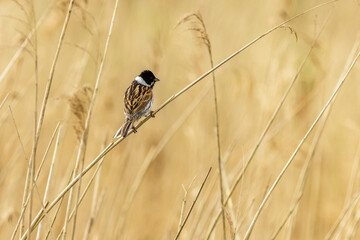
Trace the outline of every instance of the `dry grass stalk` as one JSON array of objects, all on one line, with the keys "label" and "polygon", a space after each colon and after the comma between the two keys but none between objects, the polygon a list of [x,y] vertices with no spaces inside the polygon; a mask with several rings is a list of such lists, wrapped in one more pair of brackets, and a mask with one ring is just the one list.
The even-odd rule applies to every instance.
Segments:
[{"label": "dry grass stalk", "polygon": [[[305,184],[312,159],[313,157],[320,138],[332,108],[333,104],[331,103],[328,109],[325,113],[324,120],[322,121],[316,134],[307,156],[302,172],[299,178],[297,189],[298,193],[292,208],[294,212],[290,215],[291,219],[288,229],[289,229],[288,235],[288,239],[292,239],[291,238],[293,228],[294,220],[297,214],[298,207],[299,203],[304,191]],[[352,61],[355,57],[357,51],[358,51],[360,40],[358,39],[353,46],[346,63],[343,71],[341,75],[345,75],[347,70],[350,66]],[[320,31],[319,35],[330,17],[330,13],[325,21],[324,25]]]},{"label": "dry grass stalk", "polygon": [[[311,52],[315,45],[314,41],[307,55],[304,59],[299,69],[289,85],[283,96],[267,124],[264,130],[257,141],[254,148],[251,152],[249,157],[246,162],[238,176],[237,176],[235,181],[228,196],[225,201],[226,206],[228,202],[245,173],[253,159],[258,149],[263,141],[265,136],[268,132],[280,110],[288,96],[291,90],[298,78],[300,72],[304,66]],[[209,239],[215,227],[221,213],[219,212],[212,223],[206,239]],[[306,11],[307,12],[318,8],[319,7],[324,6],[324,4],[321,4],[310,9]],[[279,28],[283,27],[290,20],[288,20],[277,26]],[[299,15],[301,16],[304,12],[297,15],[289,19],[293,19]],[[326,3],[327,4],[333,1]]]},{"label": "dry grass stalk", "polygon": [[[230,198],[227,203],[226,208],[228,212],[229,216],[231,219],[231,221],[235,228],[235,240],[236,238],[236,227],[238,223],[237,222],[235,215],[236,215],[235,212],[234,205],[232,199]],[[234,140],[228,148],[225,153],[223,157],[223,165],[225,165],[230,156],[238,142],[239,142],[239,137],[238,137],[234,139]],[[223,179],[223,186],[225,190],[225,194],[226,196],[230,194],[230,191],[228,175],[224,174]]]},{"label": "dry grass stalk", "polygon": [[350,225],[347,230],[345,237],[347,239],[355,239],[355,238],[360,221],[360,211],[358,206],[354,215],[349,224]]},{"label": "dry grass stalk", "polygon": [[284,218],[280,225],[279,226],[275,231],[273,235],[271,236],[271,240],[275,240],[278,236],[278,235],[281,231],[291,216],[294,212],[295,209],[298,205],[301,198],[298,198],[298,202],[297,200],[294,205],[293,204],[290,210]]},{"label": "dry grass stalk", "polygon": [[[38,213],[34,219],[31,225],[31,230],[29,231],[34,231],[35,229],[41,221],[46,215],[49,211],[49,202],[46,202],[46,204],[42,206],[42,208]],[[63,195],[59,200],[58,202],[60,202],[58,208],[55,213],[53,220],[50,225],[50,226],[51,229],[52,227],[55,221],[61,205],[64,197]],[[27,239],[29,229],[27,229],[20,239]],[[47,233],[46,238],[47,238],[50,233],[50,229],[51,230],[50,228]],[[70,175],[71,177],[72,175],[72,171]],[[71,178],[70,178],[68,184],[71,180]]]},{"label": "dry grass stalk", "polygon": [[23,143],[20,136],[17,126],[12,110],[10,104],[9,106],[9,110],[11,114],[11,115],[14,125],[17,135],[19,141],[22,149],[23,154],[27,164],[29,164],[28,159],[26,155],[26,154]]},{"label": "dry grass stalk", "polygon": [[[89,110],[93,91],[90,87],[85,86],[76,92],[68,99],[69,101],[71,111],[77,120],[73,127],[76,133],[77,140],[81,142],[79,147],[78,154],[73,173],[73,178],[77,175],[81,158],[84,159],[85,155],[86,143],[84,144],[83,136],[85,132],[85,125]],[[63,233],[62,238],[66,240],[67,231],[67,227],[71,206],[73,198],[73,189],[71,189],[69,196],[66,214],[64,222]],[[75,229],[73,227],[73,235]],[[76,222],[74,219],[74,225]],[[81,185],[78,189],[80,190]],[[85,148],[83,147],[85,144]]]},{"label": "dry grass stalk", "polygon": [[[34,111],[34,143],[38,142],[37,141],[37,135],[38,101],[38,85],[39,79],[38,58],[38,52],[37,31],[37,21],[33,2],[30,3],[31,9],[31,15],[32,23],[33,23],[32,27],[34,30],[32,46],[33,48],[34,62],[35,82],[35,86]],[[32,197],[34,184],[35,174],[35,164],[37,155],[37,144],[34,144],[33,151],[33,157],[31,162],[30,160],[30,164],[32,164],[30,174],[31,183],[30,186],[30,198],[29,217],[29,221],[28,225],[29,229],[31,227],[33,198]],[[30,232],[29,234],[29,240],[30,238]]]},{"label": "dry grass stalk", "polygon": [[357,184],[357,179],[360,177],[358,176],[360,171],[359,172],[360,152],[360,143],[359,141],[358,145],[354,159],[350,177],[350,181],[345,200],[345,202],[349,202],[351,199],[352,193],[353,195],[354,188],[356,188]]},{"label": "dry grass stalk", "polygon": [[[335,240],[343,239],[348,239],[350,238],[346,237],[345,238],[346,228],[348,228],[348,234],[352,234],[350,233],[354,232],[349,230],[353,227],[350,225],[353,225],[354,218],[357,218],[357,214],[359,206],[359,201],[355,202],[354,203],[347,213],[346,213],[337,226],[337,230],[333,235],[332,239],[337,239]],[[344,237],[341,235],[345,235]]]},{"label": "dry grass stalk", "polygon": [[[61,125],[59,128],[57,139],[55,145],[53,156],[48,176],[47,184],[45,190],[43,201],[44,206],[45,205],[47,201],[47,198],[50,187],[54,165],[55,165],[55,160],[57,159],[57,155],[59,143],[61,132]],[[41,230],[42,226],[42,223],[40,223],[38,229],[36,238],[37,240],[40,239]],[[51,232],[51,227],[50,225],[49,231]]]},{"label": "dry grass stalk", "polygon": [[214,213],[219,207],[219,205],[220,201],[212,201],[213,199],[213,193],[217,188],[218,174],[216,174],[210,181],[208,184],[207,190],[203,195],[203,202],[207,203],[209,204],[203,204],[199,205],[194,217],[195,224],[191,224],[191,230],[189,231],[191,234],[190,238],[192,239],[196,239],[202,236],[203,229],[205,229],[208,225],[208,221]]},{"label": "dry grass stalk", "polygon": [[[324,128],[326,120],[327,120],[330,112],[333,105],[331,104],[328,111],[326,111],[324,118],[315,136],[312,144],[309,151],[302,171],[299,178],[299,183],[297,189],[298,194],[293,203],[288,213],[284,218],[282,222],[270,239],[275,239],[278,235],[290,217],[292,221],[290,223],[289,228],[288,239],[291,239],[292,227],[295,217],[297,212],[298,206],[303,195],[305,183],[307,177],[307,173],[309,169],[311,161],[315,152],[315,150],[322,132]],[[354,45],[351,52],[350,56],[347,61],[343,74],[345,74],[353,59],[354,58],[359,44],[358,40]]]},{"label": "dry grass stalk", "polygon": [[[351,176],[350,179],[349,187],[347,192],[346,201],[344,202],[349,202],[351,199],[352,193],[353,195],[354,186],[358,186],[357,185],[359,177],[359,170],[360,150],[360,144],[359,142],[358,146],[354,159]],[[359,224],[360,218],[360,213],[359,206],[358,204],[357,208],[352,215],[348,225],[349,225],[346,231],[345,238],[348,239],[355,239],[355,235],[356,235]],[[342,228],[339,228],[338,232],[340,232]],[[339,238],[339,234],[337,234],[338,239]]]},{"label": "dry grass stalk", "polygon": [[[36,149],[36,139],[37,125],[36,127],[37,119],[37,111],[38,89],[38,62],[37,45],[36,18],[34,10],[33,4],[29,2],[30,8],[30,12],[29,14],[25,8],[25,5],[23,5],[19,2],[17,0],[13,0],[16,5],[21,9],[23,13],[26,17],[26,22],[34,29],[33,40],[31,45],[33,48],[33,52],[32,56],[34,57],[35,79],[35,106],[34,113],[35,117],[34,126],[34,142],[32,152],[28,166],[28,168],[26,180],[23,197],[23,207],[24,205],[24,201],[29,191],[30,191],[30,199],[29,220],[31,223],[32,213],[32,206],[33,186],[35,169]],[[21,232],[24,227],[23,218],[21,221]],[[29,226],[30,228],[30,223]]]},{"label": "dry grass stalk", "polygon": [[[274,239],[280,231],[283,226],[287,221],[290,216],[290,223],[288,229],[289,229],[288,234],[288,239],[291,239],[292,230],[295,217],[297,213],[298,207],[304,193],[304,189],[308,174],[308,171],[320,138],[325,126],[326,121],[328,118],[332,105],[330,105],[328,111],[326,111],[323,121],[322,121],[318,130],[314,138],[307,156],[306,160],[299,178],[298,184],[296,192],[297,192],[296,196],[288,214],[279,228],[273,236]],[[317,45],[317,41],[324,29],[328,22],[331,12],[330,12],[324,22],[320,30],[316,35],[314,39],[306,59],[305,59],[304,63],[309,56],[313,48]],[[345,67],[344,71],[347,69],[351,62],[348,62]],[[316,24],[315,27],[316,30]],[[355,52],[352,53],[355,54]]]},{"label": "dry grass stalk", "polygon": [[0,105],[0,111],[2,107],[6,101],[10,93],[7,93]]},{"label": "dry grass stalk", "polygon": [[[45,92],[41,109],[39,117],[37,124],[35,128],[36,129],[32,151],[30,159],[30,165],[33,165],[32,169],[34,170],[35,164],[36,152],[39,139],[43,122],[44,117],[48,99],[51,87],[55,69],[59,54],[65,34],[70,17],[73,4],[75,0],[70,0],[69,6],[67,14],[64,23],[58,44],[58,45],[49,76],[46,86]],[[29,225],[28,229],[31,229],[31,218],[32,206],[31,208],[32,202],[32,191],[30,193],[30,198],[29,221]],[[31,171],[31,166],[28,175],[27,179],[27,183],[31,178],[32,179],[35,171]],[[23,200],[25,201],[28,190],[25,186],[24,196]],[[31,231],[27,231],[28,233],[28,238],[30,238]],[[32,180],[30,182],[31,190],[33,182]],[[27,186],[30,184],[25,184]],[[22,226],[21,231],[22,233]]]},{"label": "dry grass stalk", "polygon": [[101,168],[104,158],[103,158],[101,162],[100,162],[98,167],[95,171],[93,175],[90,180],[86,186],[77,203],[77,205],[72,211],[69,217],[68,221],[70,221],[73,216],[74,216],[76,208],[78,207],[84,198],[96,176],[99,176],[99,174],[98,174],[101,169]]},{"label": "dry grass stalk", "polygon": [[[103,190],[100,197],[100,199],[98,199],[99,195],[99,190],[101,171],[101,167],[102,165],[100,161],[98,174],[96,174],[95,181],[93,196],[93,198],[91,206],[91,216],[87,225],[84,232],[84,236],[83,238],[84,240],[87,239],[91,231],[92,227],[94,224],[95,219],[100,208],[101,203],[103,198],[104,192]],[[105,136],[104,142],[102,148],[105,148],[107,143],[108,133],[108,131]],[[90,186],[90,183],[87,185]]]},{"label": "dry grass stalk", "polygon": [[57,1],[53,0],[44,12],[40,19],[38,20],[35,28],[33,29],[31,31],[26,37],[20,47],[16,52],[5,68],[2,72],[0,76],[0,84],[4,79],[18,59],[23,51],[24,50],[25,50],[27,45],[30,43],[30,39],[31,39],[36,29],[41,25],[48,15],[50,11],[53,7],[55,2]]},{"label": "dry grass stalk", "polygon": [[[35,178],[35,185],[36,183],[42,168],[44,162],[46,158],[48,152],[52,144],[54,138],[59,126],[59,123],[58,123],[53,133],[46,150],[43,157],[42,162],[41,162],[36,175]],[[13,240],[15,237],[19,227],[24,215],[27,205],[29,201],[29,194],[23,206],[22,207],[20,215],[17,223],[12,235],[11,239]]]},{"label": "dry grass stalk", "polygon": [[[213,68],[209,70],[194,81],[178,92],[172,96],[162,104],[159,108],[154,111],[154,114],[156,114],[169,104],[191,88],[196,84],[202,80],[211,73],[229,61],[237,55],[246,49],[251,46],[256,42],[287,23],[317,9],[328,5],[339,0],[332,0],[327,2],[320,4],[305,11],[285,21],[260,35],[250,42],[243,47],[236,51],[228,57],[222,61]],[[67,185],[49,205],[46,210],[50,211],[74,185],[78,182],[80,178],[96,165],[100,160],[121,142],[125,139],[124,138],[120,138],[115,141],[110,143],[82,172]],[[32,226],[31,231],[36,225],[37,227],[38,222],[42,220],[43,216],[42,210],[34,219],[31,224]],[[134,127],[138,128],[145,124],[150,118],[150,116],[147,116]],[[132,129],[129,134],[133,133]]]},{"label": "dry grass stalk", "polygon": [[[23,152],[26,163],[28,166],[29,169],[30,165],[30,164],[26,155],[22,141],[19,133],[18,130],[14,116],[10,106],[9,107],[9,108],[13,122],[15,127],[20,144],[22,148],[22,152]],[[19,220],[17,223],[15,230],[12,236],[12,240],[14,238],[17,231],[18,227],[23,220],[23,218],[27,204],[29,203],[30,196],[28,196],[28,197],[24,203],[24,205],[22,208]],[[36,177],[33,181],[33,185],[31,189],[31,192],[34,186],[36,188],[38,193],[39,193],[36,183],[37,178]],[[39,196],[40,198],[40,195]],[[44,205],[43,206],[44,208]]]},{"label": "dry grass stalk", "polygon": [[55,130],[54,130],[47,147],[44,154],[41,162],[38,168],[38,170],[35,176],[35,182],[36,182],[39,176],[41,171],[46,158],[53,141],[55,137],[55,135],[60,126],[60,121],[55,128]]},{"label": "dry grass stalk", "polygon": [[141,184],[151,164],[168,143],[173,135],[175,134],[185,121],[195,109],[203,98],[204,98],[210,89],[210,85],[206,85],[198,96],[187,108],[178,119],[170,128],[165,135],[164,135],[155,148],[148,153],[135,178],[132,185],[128,192],[123,205],[119,222],[116,228],[116,232],[121,235],[117,237],[120,238],[123,231],[125,227],[128,212],[131,206]]},{"label": "dry grass stalk", "polygon": [[[84,240],[88,238],[88,236],[90,233],[96,217],[100,207],[103,198],[104,192],[103,190],[99,199],[98,201],[100,179],[101,173],[101,168],[103,160],[99,164],[98,170],[98,174],[94,174],[95,178],[95,182],[94,187],[92,204],[91,211],[91,216],[85,229],[83,238]],[[102,148],[105,148],[107,143],[108,133],[108,132],[106,133]],[[87,188],[91,184],[93,177],[89,182]],[[84,191],[83,197],[84,196],[86,192]]]},{"label": "dry grass stalk", "polygon": [[230,236],[232,240],[235,240],[236,234],[236,226],[232,220],[232,219],[228,211],[225,208],[225,213],[226,219],[229,225],[230,232]]},{"label": "dry grass stalk", "polygon": [[[107,54],[112,33],[114,23],[118,6],[118,0],[116,0],[113,11],[112,17],[109,28],[103,55],[96,81],[90,105],[85,123],[85,127],[82,136],[79,148],[77,160],[76,166],[81,158],[81,172],[83,171],[85,154],[86,150],[88,134],[90,126],[90,122],[98,91],[101,78],[103,72],[103,68],[106,60]],[[75,235],[76,220],[77,214],[77,209],[78,204],[76,204],[73,226],[72,239],[74,239]],[[79,201],[81,185],[81,181],[82,177],[80,175],[78,190],[76,203],[80,202]],[[74,174],[77,174],[77,168],[75,167]],[[71,203],[71,199],[70,197],[69,203]]]},{"label": "dry grass stalk", "polygon": [[[193,182],[192,180],[192,183],[190,184],[188,189],[187,190],[183,184],[182,183],[182,187],[184,191],[184,195],[181,208],[180,216],[178,226],[178,231],[180,230],[182,222],[183,222],[183,219],[184,211],[186,207],[186,199],[188,191],[190,187]],[[192,179],[194,180],[196,178]]]},{"label": "dry grass stalk", "polygon": [[[94,201],[95,201],[97,194],[96,186],[98,186],[99,182],[100,172],[101,168],[104,158],[102,158],[97,168],[94,173],[90,179],[81,196],[78,200],[77,204],[71,212],[70,214],[70,210],[71,209],[67,209],[68,214],[67,214],[65,219],[68,224],[74,215],[77,208],[78,207],[88,191],[91,185],[95,178],[96,176],[96,183],[94,193]],[[60,233],[58,237],[59,238],[63,236],[65,228],[63,228]],[[105,140],[106,142],[106,138],[107,138],[106,136]],[[64,225],[65,227],[65,222]],[[95,195],[96,193],[96,197]],[[69,208],[69,204],[68,207]],[[107,134],[106,135],[107,137]],[[72,174],[73,176],[73,173]]]},{"label": "dry grass stalk", "polygon": [[[114,147],[114,143],[110,143],[98,156],[95,160],[90,163],[86,168],[71,181],[54,200],[49,204],[47,208],[47,212],[51,211],[54,207],[64,196],[79,180],[81,176],[85,174],[100,161],[101,161],[104,156]],[[32,231],[36,228],[40,221],[44,218],[44,214],[43,210],[40,210],[36,217],[34,218],[32,222],[30,231]],[[29,230],[28,228],[21,239],[26,239],[26,234]]]},{"label": "dry grass stalk", "polygon": [[[54,224],[59,212],[61,206],[64,199],[64,197],[62,197],[56,210],[53,218],[50,224],[49,228],[45,237],[45,240],[48,239],[48,238],[52,232],[51,230],[52,230]],[[68,182],[69,183],[71,181],[72,177],[72,172],[71,172]],[[51,239],[55,239],[56,238],[52,235],[53,238]]]},{"label": "dry grass stalk", "polygon": [[293,223],[295,219],[299,205],[304,193],[304,189],[306,181],[310,167],[311,162],[313,158],[321,136],[323,132],[325,125],[326,122],[329,116],[330,111],[330,107],[329,109],[325,114],[324,118],[319,127],[314,138],[303,167],[302,171],[300,175],[298,184],[297,189],[297,194],[291,207],[288,213],[285,217],[280,225],[274,233],[271,238],[272,240],[276,239],[281,230],[289,219],[291,219],[290,226],[289,224],[288,231],[289,229],[288,235],[288,239],[291,239],[291,236],[293,228]]},{"label": "dry grass stalk", "polygon": [[[226,240],[226,232],[225,215],[224,208],[225,210],[224,199],[223,176],[224,172],[223,168],[223,164],[221,158],[220,134],[219,126],[218,105],[216,87],[215,74],[216,73],[212,72],[213,87],[214,95],[215,117],[216,126],[217,146],[217,150],[218,154],[217,158],[218,162],[218,166],[220,190],[220,197],[222,209],[222,213],[223,233],[224,240]],[[202,16],[200,12],[196,12],[198,13],[193,13],[188,15],[184,17],[178,22],[177,26],[188,22],[195,18],[194,26],[189,29],[193,31],[198,34],[201,41],[206,47],[208,51],[210,63],[210,67],[213,68],[214,66],[212,53],[211,42],[209,36],[207,32],[206,26]]]},{"label": "dry grass stalk", "polygon": [[[66,212],[64,220],[64,224],[61,233],[62,231],[62,239],[66,239],[67,233],[68,220],[71,208],[72,199],[73,195],[73,188],[70,189],[70,190]],[[75,173],[76,166],[75,169],[73,171],[73,179],[76,174]]]},{"label": "dry grass stalk", "polygon": [[[75,213],[76,209],[81,203],[89,189],[94,180],[96,176],[99,176],[98,172],[99,173],[101,169],[101,167],[105,157],[103,157],[99,163],[98,166],[94,172],[88,183],[80,197],[78,201],[76,206],[74,208],[69,215],[67,219],[67,222],[70,222]],[[64,229],[62,229],[59,236],[61,237],[64,232]]]},{"label": "dry grass stalk", "polygon": [[357,61],[360,55],[360,51],[348,69],[345,75],[341,77],[341,78],[336,87],[334,91],[322,109],[300,142],[296,148],[292,155],[289,159],[276,179],[268,192],[260,205],[253,219],[252,220],[250,225],[245,235],[244,239],[249,239],[250,236],[253,228],[265,204],[269,198],[271,194],[277,185],[289,166],[292,162],[301,147],[309,135],[317,124],[324,113],[328,108],[330,104],[334,101],[340,88]]},{"label": "dry grass stalk", "polygon": [[52,84],[53,78],[55,71],[60,51],[62,47],[63,39],[64,39],[67,28],[70,18],[72,10],[74,3],[75,0],[70,0],[67,12],[61,32],[58,43],[56,51],[51,67],[47,83],[41,109],[37,126],[36,140],[35,144],[36,146],[40,135],[43,122],[46,108]]},{"label": "dry grass stalk", "polygon": [[[193,218],[197,219],[196,223],[192,225],[192,229],[190,232],[192,233],[191,238],[192,239],[197,238],[194,236],[201,236],[199,235],[201,234],[196,232],[197,229],[201,229],[199,230],[205,229],[205,226],[208,226],[208,218],[209,220],[213,213],[210,211],[207,212],[207,216],[203,217],[202,217],[204,213],[206,204],[203,204],[198,207],[198,210],[195,217]],[[211,194],[213,189],[215,188],[215,184],[217,180],[218,175],[217,175],[211,179],[209,184],[208,185],[208,190],[204,195],[204,202],[211,202],[212,196]],[[226,164],[231,154],[239,140],[239,138],[236,138],[230,145],[225,152],[225,153],[222,159],[223,159],[223,163]],[[224,186],[226,194],[228,194],[229,190],[227,186],[226,178],[224,178]],[[235,216],[232,216],[233,212],[232,210],[230,213],[231,220],[234,224],[235,227],[236,225]],[[229,208],[233,210],[232,200],[230,199],[228,203]],[[216,202],[213,207],[210,208],[212,209],[217,209]],[[201,220],[203,220],[202,226],[198,228],[198,224],[199,226]]]},{"label": "dry grass stalk", "polygon": [[[43,219],[46,215],[48,213],[44,213],[47,211],[47,208],[49,204],[49,202],[47,202],[46,205],[43,206],[35,217],[35,220],[42,218]],[[23,234],[20,239],[27,239],[29,230],[28,228]],[[31,232],[34,231],[35,227],[33,226],[35,226],[32,222],[31,225],[31,230],[30,230]]]},{"label": "dry grass stalk", "polygon": [[[102,191],[97,202],[96,208],[95,208],[93,213],[92,214],[91,218],[90,218],[88,223],[86,227],[85,233],[83,239],[84,240],[88,239],[88,236],[90,233],[94,224],[95,220],[97,216],[103,201],[105,193],[105,190],[102,190]],[[99,176],[99,175],[100,174],[96,175]]]},{"label": "dry grass stalk", "polygon": [[[24,213],[25,215],[26,206],[27,208],[27,203],[26,199],[29,199],[30,199],[30,194],[28,195],[29,187],[31,176],[30,170],[31,168],[30,164],[28,164],[28,168],[25,181],[25,185],[24,190],[22,202],[22,210]],[[20,237],[23,233],[24,229],[24,222],[23,218],[20,218]],[[29,197],[27,198],[27,194]]]},{"label": "dry grass stalk", "polygon": [[200,188],[191,206],[182,224],[181,225],[180,229],[178,230],[176,235],[174,239],[176,240],[180,238],[179,237],[189,217],[194,207],[195,203],[196,203],[201,192],[210,173],[212,168],[210,167],[205,178],[202,183]]},{"label": "dry grass stalk", "polygon": [[[24,147],[19,134],[15,120],[15,119],[12,112],[11,108],[9,105],[9,109],[11,113],[11,114],[15,127],[19,141],[21,145],[26,162],[28,166],[28,170],[31,167],[25,152]],[[30,195],[26,200],[23,207],[22,208],[22,213],[18,223],[20,224],[23,220],[23,215],[25,212],[26,207],[29,202],[30,199],[31,201]],[[35,186],[35,188],[39,194],[38,186],[37,188],[36,181],[38,179],[33,179],[33,183],[30,189],[31,192]],[[35,171],[33,170],[32,170],[33,172]],[[40,194],[39,197],[40,199]],[[44,209],[44,204],[43,207]],[[33,167],[35,167],[34,165]],[[16,228],[17,230],[17,227]],[[16,231],[15,232],[16,234]]]},{"label": "dry grass stalk", "polygon": [[183,220],[184,213],[186,206],[187,199],[187,195],[192,185],[196,178],[195,176],[189,185],[188,188],[184,188],[186,187],[182,184],[182,187],[184,191],[184,194],[182,204],[180,215],[178,227],[178,231],[180,230]]},{"label": "dry grass stalk", "polygon": [[[348,202],[339,215],[338,219],[337,220],[334,224],[330,230],[324,238],[324,240],[328,240],[333,236],[334,232],[339,226],[341,224],[346,221],[347,216],[349,216],[354,210],[354,209],[359,202],[360,198],[360,191],[358,191],[351,200],[351,201]],[[335,237],[331,238],[334,239],[335,239]]]}]

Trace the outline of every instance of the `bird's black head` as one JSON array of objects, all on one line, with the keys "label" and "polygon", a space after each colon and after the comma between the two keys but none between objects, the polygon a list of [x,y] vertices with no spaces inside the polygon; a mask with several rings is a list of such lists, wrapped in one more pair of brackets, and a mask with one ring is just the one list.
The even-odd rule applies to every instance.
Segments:
[{"label": "bird's black head", "polygon": [[144,70],[144,72],[143,70],[139,76],[140,77],[144,80],[146,84],[150,85],[152,87],[154,86],[155,82],[159,81],[159,79],[155,77],[155,75],[149,70]]}]

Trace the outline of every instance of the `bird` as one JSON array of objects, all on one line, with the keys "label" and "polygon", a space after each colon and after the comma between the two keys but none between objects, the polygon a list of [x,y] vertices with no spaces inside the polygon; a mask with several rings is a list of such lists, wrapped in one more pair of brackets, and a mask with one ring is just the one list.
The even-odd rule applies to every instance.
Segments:
[{"label": "bird", "polygon": [[118,138],[122,137],[125,138],[131,127],[136,133],[136,129],[133,125],[135,121],[148,114],[154,117],[153,113],[151,110],[153,103],[154,99],[153,94],[153,89],[155,82],[160,81],[155,76],[150,70],[144,70],[134,79],[130,86],[126,89],[124,99],[124,106],[125,122],[119,129],[116,133],[113,138]]}]

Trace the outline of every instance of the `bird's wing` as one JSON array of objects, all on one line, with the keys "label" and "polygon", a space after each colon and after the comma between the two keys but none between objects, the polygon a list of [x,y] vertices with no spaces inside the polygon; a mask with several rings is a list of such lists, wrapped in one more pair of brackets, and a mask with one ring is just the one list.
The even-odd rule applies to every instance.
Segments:
[{"label": "bird's wing", "polygon": [[133,115],[138,113],[142,111],[151,100],[152,98],[152,89],[146,86],[145,86],[138,84],[133,84],[126,90],[124,99],[125,111],[128,115]]}]

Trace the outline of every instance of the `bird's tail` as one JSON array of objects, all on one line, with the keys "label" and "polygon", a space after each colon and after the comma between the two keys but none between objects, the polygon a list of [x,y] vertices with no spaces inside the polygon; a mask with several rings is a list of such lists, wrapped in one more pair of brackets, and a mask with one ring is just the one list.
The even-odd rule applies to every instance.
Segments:
[{"label": "bird's tail", "polygon": [[128,132],[131,127],[133,123],[133,120],[128,120],[128,118],[125,122],[116,133],[113,138],[118,138],[122,137],[125,138],[127,136]]}]

